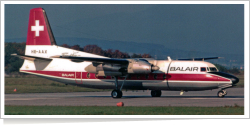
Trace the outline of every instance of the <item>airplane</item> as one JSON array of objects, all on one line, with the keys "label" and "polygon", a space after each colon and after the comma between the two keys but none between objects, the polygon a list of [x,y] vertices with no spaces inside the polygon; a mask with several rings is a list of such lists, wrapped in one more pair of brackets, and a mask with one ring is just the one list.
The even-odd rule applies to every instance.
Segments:
[{"label": "airplane", "polygon": [[26,46],[24,55],[10,54],[25,60],[19,72],[31,74],[66,84],[84,87],[103,89],[114,89],[111,93],[111,97],[116,98],[121,98],[123,94],[121,89],[138,90],[151,90],[151,97],[160,97],[162,93],[161,90],[180,91],[180,95],[187,91],[200,91],[205,90],[220,89],[217,94],[217,96],[222,98],[227,94],[226,89],[235,86],[239,81],[238,77],[219,71],[214,64],[204,61],[211,59],[217,59],[220,57],[200,58],[172,60],[169,56],[167,60],[157,60],[145,58],[132,58],[122,59],[110,58],[102,56],[84,52],[62,47],[57,45],[48,20],[45,10],[42,8],[35,8],[30,10]]}]

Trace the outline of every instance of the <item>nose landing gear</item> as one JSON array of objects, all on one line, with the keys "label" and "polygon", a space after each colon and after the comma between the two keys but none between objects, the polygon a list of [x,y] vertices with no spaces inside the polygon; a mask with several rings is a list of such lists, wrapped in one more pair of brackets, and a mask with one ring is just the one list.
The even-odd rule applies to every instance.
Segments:
[{"label": "nose landing gear", "polygon": [[227,94],[226,90],[220,90],[219,92],[218,90],[217,96],[221,98],[223,98],[226,94],[227,96]]}]

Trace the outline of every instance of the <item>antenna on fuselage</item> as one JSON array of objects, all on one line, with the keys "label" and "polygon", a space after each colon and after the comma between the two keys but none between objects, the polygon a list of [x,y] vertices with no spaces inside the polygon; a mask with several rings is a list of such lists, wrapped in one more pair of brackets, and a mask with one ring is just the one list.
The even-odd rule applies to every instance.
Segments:
[{"label": "antenna on fuselage", "polygon": [[171,60],[170,56],[169,55],[168,57],[167,57],[170,62]]}]

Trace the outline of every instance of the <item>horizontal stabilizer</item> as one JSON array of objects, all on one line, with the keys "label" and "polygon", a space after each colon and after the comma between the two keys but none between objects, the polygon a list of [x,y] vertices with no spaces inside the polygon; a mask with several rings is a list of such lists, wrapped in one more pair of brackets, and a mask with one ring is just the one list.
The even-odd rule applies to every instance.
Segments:
[{"label": "horizontal stabilizer", "polygon": [[15,53],[16,54],[11,54],[11,56],[15,56],[21,58],[22,59],[31,60],[29,61],[40,60],[44,60],[49,61],[53,59],[47,58],[38,57],[23,55],[18,55]]},{"label": "horizontal stabilizer", "polygon": [[50,58],[58,58],[65,59],[69,59],[73,61],[88,61],[96,63],[102,63],[117,64],[122,64],[124,65],[129,63],[129,61],[125,59],[121,59],[105,58],[101,58],[87,57],[83,57],[67,56],[53,56]]},{"label": "horizontal stabilizer", "polygon": [[209,57],[207,58],[197,58],[183,59],[176,59],[179,60],[188,60],[201,61],[214,59],[224,58],[222,57]]}]

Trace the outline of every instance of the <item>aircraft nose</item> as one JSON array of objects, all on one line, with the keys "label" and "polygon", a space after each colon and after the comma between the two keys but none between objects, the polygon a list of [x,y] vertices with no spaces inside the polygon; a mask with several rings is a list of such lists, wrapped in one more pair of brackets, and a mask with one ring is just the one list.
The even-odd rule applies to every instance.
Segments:
[{"label": "aircraft nose", "polygon": [[236,84],[240,81],[239,80],[237,77],[233,76],[234,77],[230,78],[232,80],[233,84]]},{"label": "aircraft nose", "polygon": [[224,77],[229,78],[227,79],[231,79],[233,85],[237,84],[239,81],[239,79],[235,76],[227,73],[221,72],[209,72],[209,73],[218,75]]},{"label": "aircraft nose", "polygon": [[229,79],[231,79],[233,85],[237,84],[239,81],[239,80],[236,76],[222,72],[222,75],[220,75]]},{"label": "aircraft nose", "polygon": [[[239,79],[235,76],[230,74],[224,73],[224,77],[229,78],[227,79],[231,79],[233,85],[237,84],[239,81]],[[222,74],[222,76],[223,76],[223,75]]]}]

